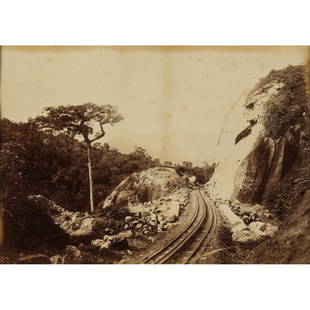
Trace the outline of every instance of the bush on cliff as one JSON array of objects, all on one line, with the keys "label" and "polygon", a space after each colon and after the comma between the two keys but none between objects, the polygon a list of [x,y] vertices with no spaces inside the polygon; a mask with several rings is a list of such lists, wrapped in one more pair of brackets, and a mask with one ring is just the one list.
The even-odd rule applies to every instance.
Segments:
[{"label": "bush on cliff", "polygon": [[265,127],[267,135],[272,138],[276,139],[282,136],[290,127],[301,123],[304,115],[308,113],[309,97],[306,90],[306,78],[305,67],[301,65],[297,66],[288,66],[287,68],[280,70],[273,70],[264,78],[260,80],[250,95],[262,88],[266,85],[275,82],[285,84],[279,90],[278,94],[270,98],[265,107],[265,113],[263,117],[263,123]]}]

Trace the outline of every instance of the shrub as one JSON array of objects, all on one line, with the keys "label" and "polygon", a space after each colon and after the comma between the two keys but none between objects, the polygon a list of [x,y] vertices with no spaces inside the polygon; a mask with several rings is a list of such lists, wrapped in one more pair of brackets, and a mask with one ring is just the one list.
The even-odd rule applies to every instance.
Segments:
[{"label": "shrub", "polygon": [[272,96],[266,104],[263,120],[267,135],[272,138],[276,139],[280,137],[292,126],[301,123],[304,113],[308,113],[309,97],[306,90],[305,67],[300,65],[301,66],[288,66],[287,68],[280,70],[272,70],[265,78],[261,79],[249,95],[250,97],[255,92],[273,82],[283,83],[284,85],[279,91],[277,95]]}]

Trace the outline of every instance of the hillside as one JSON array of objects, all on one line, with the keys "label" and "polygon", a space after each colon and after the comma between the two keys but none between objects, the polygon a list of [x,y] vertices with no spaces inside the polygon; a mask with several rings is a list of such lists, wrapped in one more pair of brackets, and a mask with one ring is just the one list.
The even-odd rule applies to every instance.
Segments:
[{"label": "hillside", "polygon": [[308,138],[307,125],[309,119],[303,67],[299,66],[291,67],[278,71],[273,71],[265,78],[261,80],[249,94],[233,104],[227,117],[218,144],[218,154],[215,172],[209,183],[210,189],[216,192],[224,199],[235,199],[245,203],[266,203],[275,191],[279,188],[279,184],[285,181],[296,167],[305,159]]},{"label": "hillside", "polygon": [[208,191],[229,224],[229,217],[239,216],[238,225],[234,225],[231,221],[228,228],[233,237],[225,237],[223,245],[232,247],[234,249],[220,255],[225,262],[232,263],[309,263],[309,231],[310,215],[309,211],[310,163],[310,143],[309,98],[306,89],[305,68],[301,66],[290,66],[282,70],[272,71],[257,84],[249,94],[233,104],[227,116],[218,144],[218,156],[215,171],[213,176],[207,185]]}]

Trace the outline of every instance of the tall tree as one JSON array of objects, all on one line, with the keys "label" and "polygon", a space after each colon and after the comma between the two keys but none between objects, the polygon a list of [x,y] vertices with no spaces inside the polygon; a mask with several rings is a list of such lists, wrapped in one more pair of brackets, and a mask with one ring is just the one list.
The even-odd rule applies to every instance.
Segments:
[{"label": "tall tree", "polygon": [[90,211],[94,212],[94,196],[93,183],[92,170],[91,149],[92,143],[104,137],[105,135],[104,125],[108,124],[112,125],[119,122],[123,119],[116,106],[108,105],[98,105],[91,103],[87,103],[80,105],[73,105],[53,107],[48,107],[43,110],[45,115],[39,116],[34,120],[40,127],[45,129],[50,130],[54,133],[64,133],[69,135],[73,138],[77,136],[81,136],[86,144],[87,151],[89,182],[90,204]]}]

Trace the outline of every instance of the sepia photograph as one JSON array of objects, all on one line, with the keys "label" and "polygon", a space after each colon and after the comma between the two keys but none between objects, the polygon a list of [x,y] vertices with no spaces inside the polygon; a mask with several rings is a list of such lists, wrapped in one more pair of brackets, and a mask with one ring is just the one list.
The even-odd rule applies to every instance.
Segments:
[{"label": "sepia photograph", "polygon": [[1,46],[0,196],[0,264],[310,264],[310,122],[309,115],[310,49],[306,46]]}]

